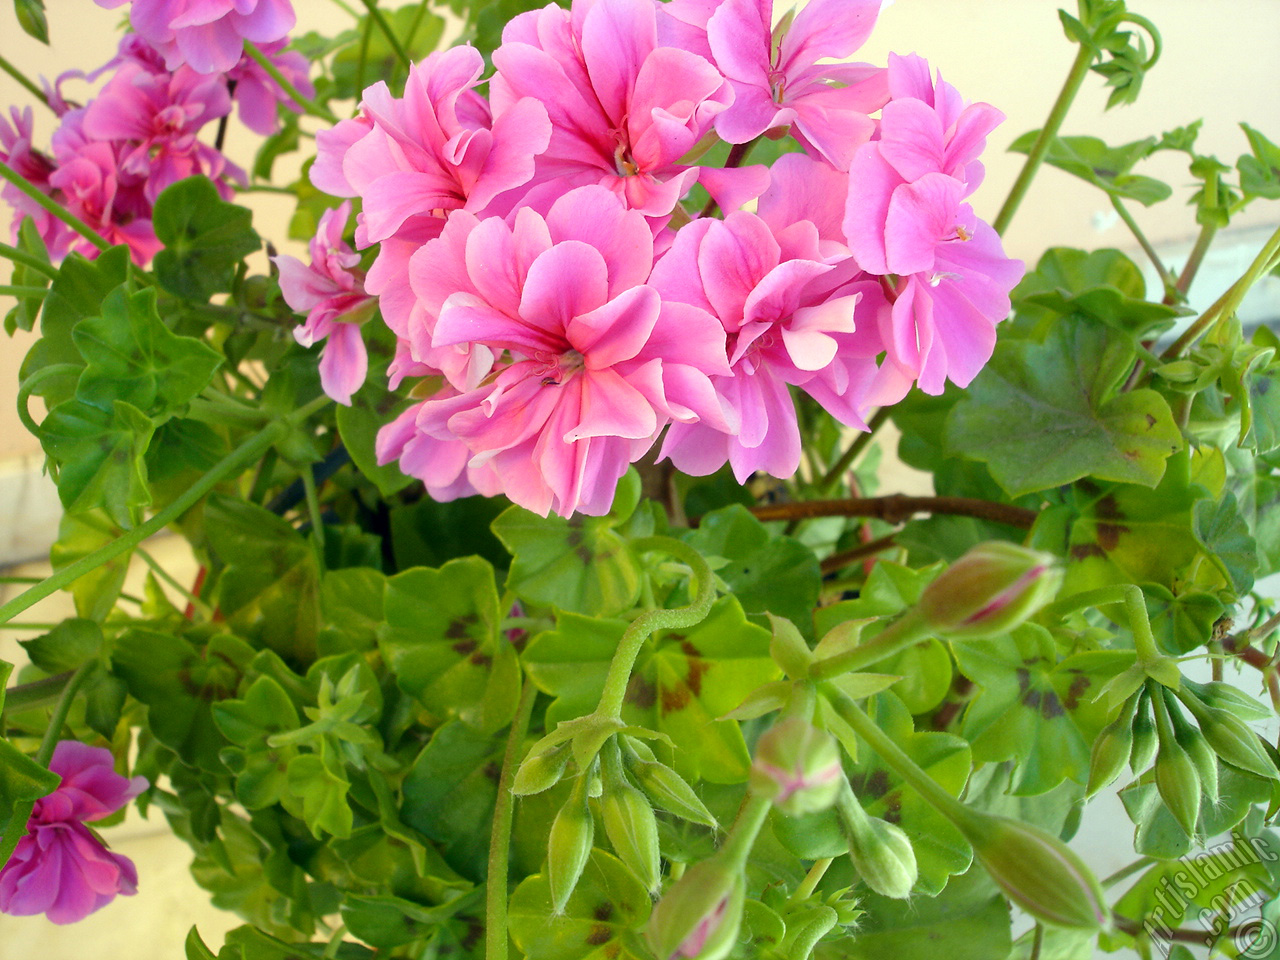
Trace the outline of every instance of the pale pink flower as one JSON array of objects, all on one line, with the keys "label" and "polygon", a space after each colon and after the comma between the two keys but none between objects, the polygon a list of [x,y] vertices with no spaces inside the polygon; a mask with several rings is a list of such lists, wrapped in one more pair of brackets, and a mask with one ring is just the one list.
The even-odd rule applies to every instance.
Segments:
[{"label": "pale pink flower", "polygon": [[22,916],[44,913],[55,924],[75,923],[110,902],[115,896],[136,894],[137,874],[131,860],[108,850],[83,823],[99,820],[117,811],[149,786],[144,777],[128,779],[113,772],[111,751],[64,740],[56,746],[49,768],[63,779],[53,793],[36,801],[27,829],[0,875],[0,912]]},{"label": "pale pink flower", "polygon": [[306,348],[321,340],[326,340],[319,367],[322,387],[326,395],[344,405],[351,405],[351,395],[364,383],[367,372],[367,353],[359,328],[377,310],[377,300],[365,292],[362,285],[363,275],[357,268],[361,257],[342,239],[351,209],[350,201],[344,201],[341,205],[322,214],[317,232],[310,242],[311,263],[307,265],[289,255],[277,255],[273,260],[280,272],[279,281],[282,295],[291,308],[306,315],[306,321],[294,331],[295,339]]},{"label": "pale pink flower", "polygon": [[[515,213],[510,224],[499,218],[480,220],[464,211],[453,214],[440,237],[426,244],[413,258],[409,272],[424,313],[409,337],[415,353],[457,345],[484,349],[492,359],[508,353],[512,359],[478,382],[472,370],[414,413],[413,429],[442,444],[461,439],[469,452],[468,469],[482,468],[512,500],[540,514],[605,513],[617,482],[628,466],[648,449],[667,422],[707,416],[724,425],[709,376],[728,372],[721,328],[708,313],[679,304],[664,304],[647,280],[652,263],[653,237],[647,221],[602,186],[575,189],[556,202],[545,218],[527,207]],[[399,438],[386,449],[407,447]],[[396,425],[402,437],[408,420]]]},{"label": "pale pink flower", "polygon": [[[245,40],[260,44],[271,43],[287,36],[295,24],[295,17],[290,0],[134,0],[130,13],[130,25],[164,56],[169,71],[185,65],[202,74],[221,74],[232,70],[240,60]],[[121,7],[127,0],[94,0],[99,6],[109,9]]]},{"label": "pale pink flower", "polygon": [[727,170],[692,166],[681,162],[733,99],[729,84],[707,60],[680,48],[658,45],[657,6],[652,0],[577,0],[569,12],[553,5],[518,16],[508,24],[493,58],[497,72],[489,87],[496,110],[525,97],[537,97],[547,107],[553,130],[548,150],[538,158],[537,171],[524,202],[543,210],[570,187],[601,184],[646,216],[661,217],[671,213],[679,199],[700,180],[727,210],[758,194],[767,182],[763,167]]},{"label": "pale pink flower", "polygon": [[220,77],[203,76],[183,67],[173,74],[156,75],[135,62],[126,62],[87,108],[83,123],[85,134],[93,140],[118,141],[128,145],[121,152],[121,171],[146,179],[145,195],[152,204],[165,188],[189,176],[203,174],[216,181],[226,172],[237,173],[218,150],[197,140],[197,133],[207,122],[227,114],[231,107],[225,83]]},{"label": "pale pink flower", "polygon": [[884,69],[865,64],[817,64],[822,58],[846,59],[862,46],[873,27],[881,5],[880,0],[810,0],[778,38],[771,29],[773,0],[723,0],[706,22],[707,42],[718,69],[734,84],[733,104],[716,118],[716,131],[730,143],[744,143],[772,128],[790,128],[798,141],[839,169],[847,169],[855,148],[869,139],[875,127],[870,115],[889,98]]}]

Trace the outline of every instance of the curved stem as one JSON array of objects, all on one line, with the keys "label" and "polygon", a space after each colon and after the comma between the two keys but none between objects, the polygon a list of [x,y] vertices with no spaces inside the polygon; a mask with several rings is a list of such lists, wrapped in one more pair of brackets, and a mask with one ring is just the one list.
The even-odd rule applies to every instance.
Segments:
[{"label": "curved stem", "polygon": [[971,498],[943,496],[931,497],[896,494],[882,497],[808,501],[755,507],[750,511],[760,521],[786,520],[833,516],[860,516],[873,517],[891,523],[903,523],[918,513],[944,514],[966,516],[997,522],[1028,530],[1038,516],[1037,511],[1011,505]]},{"label": "curved stem", "polygon": [[170,504],[147,521],[97,550],[68,565],[16,597],[0,606],[0,623],[4,623],[41,600],[118,557],[132,550],[145,539],[179,518],[219,483],[241,470],[284,437],[292,426],[302,421],[331,402],[327,397],[320,397],[283,419],[270,424],[236,448]]},{"label": "curved stem", "polygon": [[683,542],[664,536],[651,536],[633,542],[636,552],[659,551],[666,552],[688,564],[699,588],[694,599],[688,606],[672,609],[650,609],[641,614],[628,626],[611,661],[596,715],[619,718],[634,663],[643,644],[651,634],[660,629],[679,629],[699,624],[707,615],[715,596],[714,581],[709,565],[697,551]]},{"label": "curved stem", "polygon": [[1094,57],[1093,51],[1083,44],[1077,53],[1061,92],[1052,107],[1044,127],[1039,133],[1007,198],[993,222],[993,226],[998,234],[1004,233],[1023,199],[1042,162],[1050,144],[1057,134],[1075,97],[1087,74]]},{"label": "curved stem", "polygon": [[402,44],[377,6],[376,0],[362,0],[370,16],[384,35],[396,56],[407,69],[412,66],[410,59]]},{"label": "curved stem", "polygon": [[63,363],[43,367],[28,376],[19,386],[17,402],[17,412],[22,423],[33,436],[40,437],[40,426],[31,415],[28,406],[30,396],[41,383],[56,376],[79,373],[83,368],[81,364]]},{"label": "curved stem", "polygon": [[537,691],[533,682],[526,677],[508,738],[500,777],[491,833],[488,862],[486,898],[486,960],[506,960],[508,953],[508,931],[507,916],[508,898],[507,881],[514,803],[511,787],[519,761]]},{"label": "curved stem", "polygon": [[285,93],[307,113],[336,126],[339,120],[330,110],[303,95],[260,50],[253,42],[245,41],[244,52],[259,65]]},{"label": "curved stem", "polygon": [[[33,759],[39,765],[47,768],[59,738],[60,733],[78,690],[98,663],[97,659],[88,661],[77,669],[66,683],[55,706],[38,751]],[[0,839],[0,869],[7,863],[18,843],[26,833],[26,824],[34,808],[34,800],[15,803],[12,813]]]},{"label": "curved stem", "polygon": [[1142,65],[1141,70],[1146,71],[1152,69],[1160,59],[1163,49],[1162,37],[1152,21],[1142,15],[1127,11],[1121,18],[1121,22],[1128,22],[1140,27],[1147,33],[1152,43],[1152,53],[1146,62]]},{"label": "curved stem", "polygon": [[0,243],[0,256],[35,270],[52,279],[57,277],[58,269],[49,262],[9,244]]},{"label": "curved stem", "polygon": [[105,251],[113,246],[84,221],[35,187],[6,163],[0,161],[0,178],[10,183],[43,209],[62,221],[100,250]]}]

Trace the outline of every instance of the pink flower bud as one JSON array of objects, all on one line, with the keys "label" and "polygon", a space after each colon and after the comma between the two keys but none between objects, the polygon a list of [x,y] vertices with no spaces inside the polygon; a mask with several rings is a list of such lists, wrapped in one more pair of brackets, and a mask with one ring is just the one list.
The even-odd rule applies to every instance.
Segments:
[{"label": "pink flower bud", "polygon": [[770,799],[782,813],[791,816],[822,811],[834,803],[843,777],[839,749],[832,736],[795,717],[790,717],[775,725],[760,738],[750,774],[750,788],[757,795]]},{"label": "pink flower bud", "polygon": [[740,871],[714,859],[693,865],[659,901],[650,917],[646,937],[658,960],[718,960],[728,954],[735,944],[741,923],[745,896],[745,887]]},{"label": "pink flower bud", "polygon": [[925,589],[917,609],[925,621],[937,634],[952,639],[980,639],[1004,633],[1024,622],[1055,595],[1061,582],[1061,573],[1053,556],[1007,542],[993,541],[976,546],[954,563]]}]

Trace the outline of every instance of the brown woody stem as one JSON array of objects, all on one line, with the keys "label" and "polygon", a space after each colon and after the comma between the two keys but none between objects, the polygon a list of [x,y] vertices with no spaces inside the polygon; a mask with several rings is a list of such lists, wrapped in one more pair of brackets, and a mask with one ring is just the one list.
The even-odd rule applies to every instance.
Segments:
[{"label": "brown woody stem", "polygon": [[972,498],[948,496],[912,496],[896,494],[880,497],[821,500],[751,507],[752,514],[762,522],[836,516],[859,516],[876,518],[889,523],[902,523],[921,513],[959,515],[1001,523],[1022,529],[1029,529],[1039,514],[1035,510]]}]

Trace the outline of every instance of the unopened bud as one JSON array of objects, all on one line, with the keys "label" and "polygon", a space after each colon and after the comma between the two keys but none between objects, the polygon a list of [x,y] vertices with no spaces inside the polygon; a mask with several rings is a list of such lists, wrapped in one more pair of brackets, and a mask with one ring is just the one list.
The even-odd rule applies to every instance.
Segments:
[{"label": "unopened bud", "polygon": [[913,848],[905,833],[897,826],[881,819],[868,817],[851,793],[839,803],[840,822],[849,842],[849,854],[851,862],[861,878],[873,892],[889,898],[902,899],[909,897],[918,877],[918,868]]},{"label": "unopened bud", "polygon": [[1057,837],[1041,828],[1018,820],[970,811],[957,825],[970,843],[978,860],[1009,898],[1038,919],[1059,926],[1096,930],[1109,925],[1109,911],[1103,891],[1095,876],[1073,851]]},{"label": "unopened bud", "polygon": [[928,626],[939,635],[952,639],[980,639],[1007,632],[1025,621],[1056,594],[1062,575],[1055,558],[1051,555],[1003,541],[992,541],[976,546],[956,561],[926,588],[916,609]]},{"label": "unopened bud", "polygon": [[[1187,693],[1194,695],[1205,706],[1224,710],[1245,721],[1270,719],[1273,715],[1273,710],[1229,683],[1217,681],[1200,684],[1184,678],[1182,685]],[[1184,697],[1184,701],[1196,714],[1195,705]]]},{"label": "unopened bud", "polygon": [[788,717],[771,728],[759,739],[748,782],[752,792],[772,801],[781,813],[792,816],[818,812],[831,806],[835,801],[844,778],[839,749],[834,739],[827,733],[796,717]]},{"label": "unopened bud", "polygon": [[1087,798],[1111,783],[1118,777],[1131,756],[1133,741],[1131,717],[1123,715],[1101,731],[1092,748],[1086,794]]},{"label": "unopened bud", "polygon": [[519,768],[513,781],[512,792],[518,796],[537,794],[553,786],[561,779],[571,756],[570,744],[566,741],[540,754],[526,758]]},{"label": "unopened bud", "polygon": [[1216,803],[1218,798],[1218,764],[1217,757],[1202,732],[1191,725],[1184,723],[1178,727],[1176,739],[1178,743],[1186,751],[1196,770],[1201,786],[1202,792],[1212,803]]},{"label": "unopened bud", "polygon": [[718,960],[728,955],[735,945],[741,924],[745,897],[745,883],[740,871],[714,859],[691,866],[654,907],[646,931],[646,938],[658,960]]},{"label": "unopened bud", "polygon": [[656,806],[680,818],[714,828],[718,827],[718,822],[693,789],[675,770],[655,760],[638,759],[633,755],[627,758],[627,768],[641,789]]},{"label": "unopened bud", "polygon": [[557,814],[550,831],[548,845],[548,878],[554,915],[561,915],[581,876],[591,852],[594,839],[594,819],[588,806],[584,790],[576,788]]},{"label": "unopened bud", "polygon": [[1137,709],[1132,726],[1133,742],[1130,754],[1129,765],[1133,773],[1141,775],[1153,762],[1158,744],[1158,735],[1155,723],[1151,714],[1149,694],[1144,688],[1138,699]]},{"label": "unopened bud", "polygon": [[1170,742],[1162,737],[1155,762],[1155,780],[1160,796],[1176,820],[1188,836],[1192,836],[1198,821],[1202,787],[1199,773],[1195,764],[1185,749],[1174,740]]},{"label": "unopened bud", "polygon": [[1243,720],[1225,710],[1206,708],[1204,715],[1197,717],[1204,736],[1217,755],[1227,762],[1246,771],[1265,778],[1275,779],[1280,775],[1271,757],[1261,743],[1258,736]]},{"label": "unopened bud", "polygon": [[800,678],[807,676],[809,666],[813,659],[813,655],[799,631],[791,621],[769,614],[772,631],[772,637],[770,645],[770,655],[789,678]]},{"label": "unopened bud", "polygon": [[637,876],[651,894],[657,891],[661,882],[660,854],[657,822],[652,806],[643,794],[622,777],[607,784],[600,802],[602,819],[607,835],[619,857]]}]

